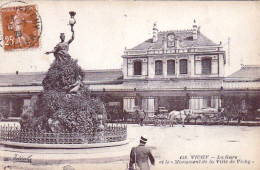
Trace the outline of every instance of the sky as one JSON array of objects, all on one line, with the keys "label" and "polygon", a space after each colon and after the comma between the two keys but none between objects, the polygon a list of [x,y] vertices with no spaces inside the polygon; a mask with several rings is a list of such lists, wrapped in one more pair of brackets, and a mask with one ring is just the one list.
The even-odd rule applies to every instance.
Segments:
[{"label": "sky", "polygon": [[[195,19],[200,27],[203,34],[216,43],[222,42],[228,58],[228,48],[227,41],[230,36],[230,65],[227,63],[225,67],[226,76],[239,69],[241,62],[244,64],[260,64],[260,2],[211,2],[154,2],[110,2],[89,2],[79,1],[75,2],[67,1],[33,1],[28,1],[28,4],[36,4],[42,20],[42,33],[40,39],[40,47],[35,49],[30,49],[19,51],[5,51],[0,46],[0,73],[33,72],[47,71],[54,59],[54,55],[49,55],[43,54],[47,51],[51,51],[60,40],[59,37],[60,33],[65,33],[67,42],[71,36],[70,27],[68,24],[70,18],[69,11],[76,11],[76,23],[74,27],[75,33],[75,39],[70,45],[69,53],[74,59],[78,59],[79,64],[82,68],[87,70],[100,69],[120,69],[122,66],[122,56],[125,48],[131,48],[152,37],[152,31],[153,23],[156,21],[159,31],[186,29],[192,29],[193,21]],[[5,3],[1,0],[0,4]]]}]

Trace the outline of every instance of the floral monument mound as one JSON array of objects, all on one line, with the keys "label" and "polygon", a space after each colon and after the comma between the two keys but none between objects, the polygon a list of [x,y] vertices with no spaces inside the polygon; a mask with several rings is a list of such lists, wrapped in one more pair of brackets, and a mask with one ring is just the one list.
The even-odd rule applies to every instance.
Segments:
[{"label": "floral monument mound", "polygon": [[[22,114],[22,118],[20,122],[22,129],[30,130],[34,130],[48,132],[88,132],[97,130],[99,122],[98,121],[98,115],[102,115],[103,119],[106,117],[106,113],[104,105],[99,99],[92,99],[89,94],[89,90],[84,86],[80,77],[84,77],[84,74],[82,70],[78,65],[76,61],[72,59],[68,59],[68,60],[61,62],[54,61],[47,73],[43,81],[43,86],[44,90],[42,94],[39,95],[35,102],[32,99],[32,104],[30,109],[28,109],[26,113]],[[77,91],[73,91],[73,89],[77,89]]]},{"label": "floral monument mound", "polygon": [[82,133],[87,133],[103,130],[102,119],[106,119],[106,111],[103,103],[98,99],[93,99],[90,97],[88,88],[83,85],[84,72],[77,63],[77,60],[72,59],[68,52],[70,43],[74,40],[74,31],[73,27],[76,22],[74,18],[75,12],[70,12],[70,16],[74,15],[70,21],[72,36],[70,40],[66,42],[64,33],[60,34],[61,43],[60,41],[51,52],[46,52],[47,55],[53,53],[55,57],[54,61],[51,65],[42,83],[43,87],[43,93],[31,100],[31,107],[28,108],[26,112],[22,114],[22,118],[20,122],[22,130],[32,130],[34,131],[60,133],[60,132],[75,133],[73,132]]}]

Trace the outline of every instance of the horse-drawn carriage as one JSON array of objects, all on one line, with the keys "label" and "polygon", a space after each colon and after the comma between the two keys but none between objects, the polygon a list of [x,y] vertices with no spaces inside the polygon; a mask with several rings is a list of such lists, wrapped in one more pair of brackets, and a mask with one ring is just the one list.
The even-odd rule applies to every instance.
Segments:
[{"label": "horse-drawn carriage", "polygon": [[202,108],[204,109],[196,110],[186,109],[179,111],[174,111],[168,112],[168,110],[164,109],[160,109],[158,113],[155,116],[151,117],[147,117],[143,120],[145,125],[152,124],[156,126],[160,126],[160,125],[164,126],[167,125],[172,126],[175,124],[181,124],[183,125],[183,127],[186,122],[193,122],[193,124],[197,124],[197,122],[203,124],[210,124],[215,123],[220,124],[224,124],[225,118],[223,114],[220,110],[213,108]]},{"label": "horse-drawn carriage", "polygon": [[190,114],[191,112],[191,110],[185,109],[187,110],[177,111],[173,111],[169,112],[163,107],[159,107],[159,111],[152,117],[147,117],[144,119],[144,123],[145,125],[152,124],[156,126],[163,126],[170,125],[170,126],[174,124],[182,123],[184,126],[184,122],[187,116],[187,114]]},{"label": "horse-drawn carriage", "polygon": [[197,118],[195,122],[195,123],[200,122],[203,124],[210,124],[215,123],[220,124],[224,124],[225,118],[223,112],[223,110],[221,110],[214,108],[203,108],[199,110],[193,110],[193,113]]},{"label": "horse-drawn carriage", "polygon": [[154,124],[155,126],[162,125],[167,125],[168,123],[168,110],[165,109],[165,107],[159,107],[159,111],[154,117]]},{"label": "horse-drawn carriage", "polygon": [[156,126],[161,125],[166,125],[168,120],[168,110],[165,109],[165,107],[159,107],[159,110],[156,112],[154,113],[156,114],[150,117],[146,116],[144,120],[144,123],[145,125],[152,124]]}]

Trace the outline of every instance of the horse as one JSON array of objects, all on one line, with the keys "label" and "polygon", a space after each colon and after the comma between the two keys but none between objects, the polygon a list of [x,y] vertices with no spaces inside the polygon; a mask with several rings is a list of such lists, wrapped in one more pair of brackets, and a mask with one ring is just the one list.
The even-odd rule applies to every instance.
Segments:
[{"label": "horse", "polygon": [[177,120],[181,120],[182,122],[183,127],[186,127],[184,126],[185,122],[185,119],[190,115],[192,115],[192,110],[188,109],[186,109],[179,111],[174,111],[176,110],[171,111],[168,115],[168,119],[170,119],[170,126],[173,126],[174,123],[177,123]]}]

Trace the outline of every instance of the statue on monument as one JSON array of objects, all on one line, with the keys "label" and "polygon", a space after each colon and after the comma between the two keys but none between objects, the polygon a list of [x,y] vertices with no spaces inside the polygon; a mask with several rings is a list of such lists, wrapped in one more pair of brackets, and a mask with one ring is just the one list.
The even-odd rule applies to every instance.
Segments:
[{"label": "statue on monument", "polygon": [[[70,56],[68,52],[69,50],[69,45],[74,39],[74,29],[73,27],[76,22],[76,21],[74,18],[76,12],[71,12],[69,13],[71,17],[70,21],[69,19],[69,24],[71,27],[72,36],[70,40],[66,42],[65,41],[65,34],[63,33],[60,34],[61,43],[60,41],[55,47],[54,50],[45,53],[45,54],[49,55],[47,54],[53,53],[55,57],[55,59],[54,63],[63,67],[65,67],[66,63],[72,62],[71,56]],[[84,86],[82,80],[83,80],[83,76],[81,75],[76,75],[78,76],[73,76],[72,79],[68,85],[67,82],[64,88],[68,96],[70,97],[71,94],[76,95],[74,94],[79,94],[79,92],[80,88]],[[64,81],[67,77],[72,77],[70,76],[63,76]],[[74,74],[72,70],[71,74]],[[72,66],[68,66],[66,67],[70,67]],[[62,70],[66,70],[65,68]],[[65,83],[61,83],[59,84],[63,84]]]},{"label": "statue on monument", "polygon": [[71,27],[72,35],[71,39],[67,42],[65,42],[65,34],[63,33],[60,34],[61,43],[60,41],[54,48],[54,50],[44,53],[47,54],[54,53],[55,59],[58,62],[62,62],[66,60],[71,58],[68,52],[69,48],[69,44],[74,40],[74,30],[72,25]]},{"label": "statue on monument", "polygon": [[69,86],[67,90],[67,94],[70,94],[68,95],[73,94],[79,94],[79,91],[80,87],[84,87],[84,85],[82,81],[83,79],[79,74],[76,81],[76,82],[70,85]]},{"label": "statue on monument", "polygon": [[65,34],[63,33],[60,34],[61,43],[60,41],[54,48],[54,50],[45,53],[45,54],[49,55],[47,54],[53,53],[55,57],[55,61],[59,62],[68,61],[71,57],[68,52],[69,50],[69,45],[74,39],[74,31],[73,27],[76,22],[75,18],[74,20],[74,14],[75,16],[76,12],[70,12],[71,18],[69,22],[69,23],[71,26],[72,37],[71,38],[68,42],[65,42]]}]

